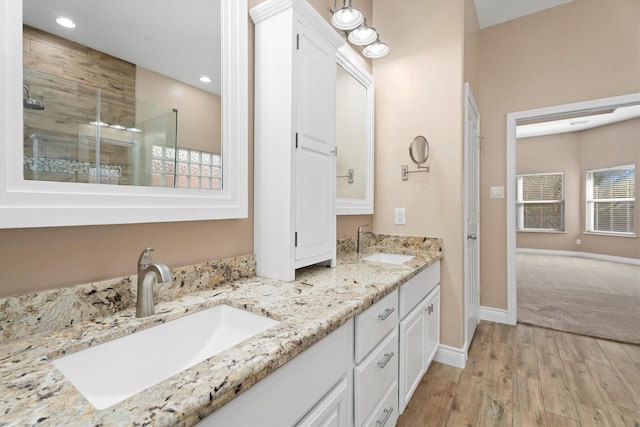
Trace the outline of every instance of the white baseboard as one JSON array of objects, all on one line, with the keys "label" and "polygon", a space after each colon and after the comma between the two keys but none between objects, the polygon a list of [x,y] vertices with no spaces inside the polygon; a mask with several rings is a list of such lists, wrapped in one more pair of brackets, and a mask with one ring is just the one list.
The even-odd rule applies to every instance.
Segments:
[{"label": "white baseboard", "polygon": [[457,348],[449,346],[442,344],[440,344],[435,356],[434,355],[434,360],[438,362],[458,368],[463,369],[466,365],[466,352],[461,348]]},{"label": "white baseboard", "polygon": [[482,320],[489,321],[497,323],[506,324],[510,324],[508,317],[508,312],[507,310],[481,306],[480,309],[480,319]]},{"label": "white baseboard", "polygon": [[570,256],[586,258],[606,261],[636,265],[640,265],[640,259],[614,256],[587,252],[575,251],[552,250],[544,249],[516,248],[516,252],[526,254],[550,255],[557,256]]}]

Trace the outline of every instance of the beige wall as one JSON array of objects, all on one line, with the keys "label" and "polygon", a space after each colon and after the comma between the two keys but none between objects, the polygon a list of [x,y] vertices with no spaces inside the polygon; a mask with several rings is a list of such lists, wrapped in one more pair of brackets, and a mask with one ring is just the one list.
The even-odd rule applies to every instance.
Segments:
[{"label": "beige wall", "polygon": [[179,146],[208,152],[221,153],[221,97],[141,67],[136,67],[136,98],[153,104],[178,110],[178,125],[177,130]]},{"label": "beige wall", "polygon": [[[636,234],[640,232],[640,211],[638,207],[640,183],[639,169],[640,165],[640,119],[634,119],[582,132],[581,149],[581,177],[585,176],[587,170],[626,165],[635,164],[636,168],[636,189],[635,230]],[[593,253],[603,253],[608,255],[640,259],[640,239],[636,237],[618,237],[588,234],[582,234],[582,251]],[[585,202],[585,191],[581,191],[581,202],[583,207]],[[586,229],[584,216],[582,216],[581,231]]]},{"label": "beige wall", "polygon": [[573,251],[581,250],[575,244],[576,238],[580,238],[581,230],[580,220],[582,211],[580,205],[582,190],[581,184],[580,153],[580,132],[576,132],[517,139],[517,161],[516,174],[546,173],[564,173],[565,219],[565,233],[549,232],[517,232],[516,248],[528,248]]},{"label": "beige wall", "polygon": [[[640,163],[640,119],[634,119],[583,131],[521,139],[517,140],[517,174],[565,172],[565,233],[517,232],[517,248],[546,249],[568,251],[578,251],[629,258],[640,258],[640,245],[638,238],[620,237],[586,234],[585,213],[585,178],[587,170],[634,164],[637,170]],[[636,224],[640,224],[640,209],[636,209]],[[576,239],[581,239],[581,245],[576,244]]]},{"label": "beige wall", "polygon": [[489,199],[489,187],[510,185],[506,180],[506,113],[630,93],[640,92],[640,3],[636,0],[575,0],[569,3],[509,22],[480,30],[480,63],[481,133],[484,138],[481,151],[481,305],[501,309],[507,309],[506,246],[506,199]]},{"label": "beige wall", "polygon": [[473,93],[477,106],[480,107],[479,72],[479,48],[480,32],[476,9],[474,0],[464,0],[464,63],[463,74],[464,82],[468,82]]},{"label": "beige wall", "polygon": [[[464,4],[462,0],[407,0],[400,2],[376,1],[374,5],[374,18],[377,29],[392,49],[386,57],[374,61],[373,68],[376,81],[376,96],[375,205],[374,230],[387,233],[439,237],[444,239],[444,258],[441,269],[441,337],[444,344],[460,348],[464,339],[463,304],[462,228],[462,156]],[[418,135],[424,135],[430,142],[430,173],[411,174],[408,181],[400,181],[400,165],[411,163],[408,153],[408,145]],[[406,225],[394,225],[394,207],[406,207]]]}]

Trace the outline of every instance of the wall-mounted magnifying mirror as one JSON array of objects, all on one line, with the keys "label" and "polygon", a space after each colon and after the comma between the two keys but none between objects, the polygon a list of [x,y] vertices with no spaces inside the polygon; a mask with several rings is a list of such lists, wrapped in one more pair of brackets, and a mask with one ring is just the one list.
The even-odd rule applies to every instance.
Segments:
[{"label": "wall-mounted magnifying mirror", "polygon": [[419,135],[411,143],[409,147],[409,153],[412,160],[419,168],[423,168],[422,164],[426,162],[429,156],[429,145],[427,139],[423,136]]},{"label": "wall-mounted magnifying mirror", "polygon": [[408,180],[408,173],[425,172],[430,172],[430,166],[423,166],[429,157],[429,144],[427,140],[424,136],[420,135],[413,139],[409,146],[409,155],[411,159],[417,166],[418,170],[414,171],[408,171],[408,165],[401,165],[401,179],[404,181]]}]

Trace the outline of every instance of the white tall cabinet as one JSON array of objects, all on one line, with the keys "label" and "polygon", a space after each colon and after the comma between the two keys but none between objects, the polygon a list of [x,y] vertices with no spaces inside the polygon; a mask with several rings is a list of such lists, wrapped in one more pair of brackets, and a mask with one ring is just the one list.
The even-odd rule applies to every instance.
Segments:
[{"label": "white tall cabinet", "polygon": [[256,255],[257,275],[290,281],[295,279],[295,269],[322,262],[335,266],[335,254],[336,106],[335,102],[336,56],[337,48],[344,44],[343,40],[306,0],[272,0],[260,4],[250,11],[255,27],[255,104],[254,140],[255,144],[254,185],[254,248]]}]

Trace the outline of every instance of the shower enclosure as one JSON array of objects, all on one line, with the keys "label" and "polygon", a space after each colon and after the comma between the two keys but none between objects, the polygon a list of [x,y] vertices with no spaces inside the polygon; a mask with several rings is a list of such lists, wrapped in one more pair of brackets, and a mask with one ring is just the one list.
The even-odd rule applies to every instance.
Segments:
[{"label": "shower enclosure", "polygon": [[173,171],[164,170],[163,179],[154,178],[153,150],[163,149],[164,153],[172,153],[174,165],[177,145],[177,110],[150,104],[141,100],[123,97],[115,97],[112,93],[80,83],[70,83],[46,74],[32,71],[25,68],[24,97],[24,155],[23,160],[24,178],[28,180],[124,185],[161,186],[174,187],[176,179]]}]

